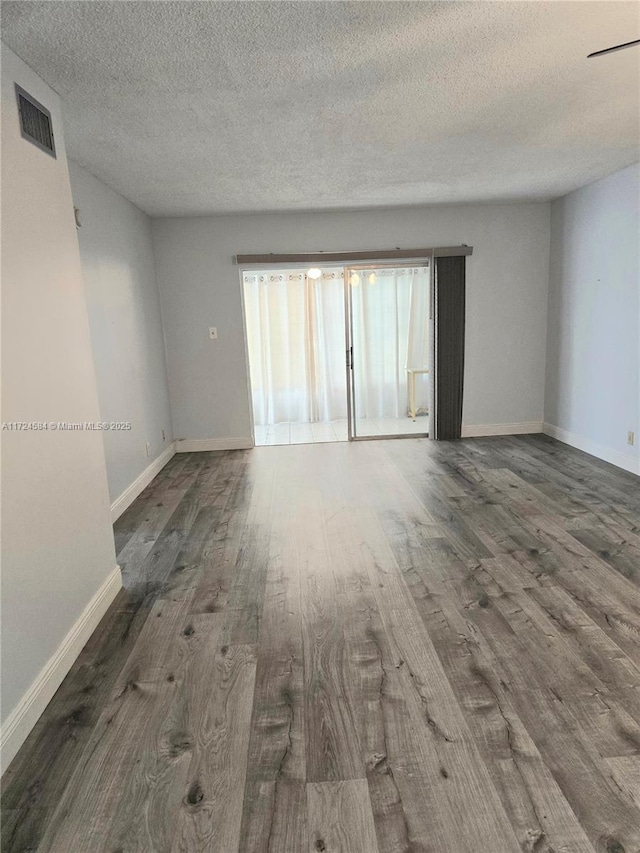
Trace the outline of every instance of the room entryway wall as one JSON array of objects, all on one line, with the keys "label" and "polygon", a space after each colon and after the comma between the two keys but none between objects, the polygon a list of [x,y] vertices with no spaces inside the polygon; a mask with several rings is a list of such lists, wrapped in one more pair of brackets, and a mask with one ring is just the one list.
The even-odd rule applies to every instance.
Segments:
[{"label": "room entryway wall", "polygon": [[[2,45],[2,288],[3,422],[37,425],[2,430],[2,737],[2,768],[3,772],[52,697],[121,586],[121,580],[115,554],[101,430],[58,428],[58,424],[83,424],[101,421],[66,156],[60,99],[19,57]],[[54,159],[21,136],[15,83],[50,111],[57,153]]]},{"label": "room entryway wall", "polygon": [[110,496],[114,518],[128,506],[126,495],[131,486],[151,466],[171,452],[173,441],[162,318],[152,238],[150,217],[74,162],[69,162],[70,178],[74,203],[80,212],[82,227],[77,230],[102,421],[129,424],[130,428],[105,431],[103,435]]}]

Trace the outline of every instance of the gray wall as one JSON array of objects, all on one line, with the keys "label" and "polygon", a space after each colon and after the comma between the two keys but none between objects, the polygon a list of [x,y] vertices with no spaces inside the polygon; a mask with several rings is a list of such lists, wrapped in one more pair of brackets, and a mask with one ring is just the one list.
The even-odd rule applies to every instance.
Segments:
[{"label": "gray wall", "polygon": [[[640,424],[640,215],[640,165],[634,165],[553,202],[551,220],[551,250],[545,412],[545,421],[570,435],[557,434],[590,452],[637,471]],[[631,448],[627,443],[627,431],[636,432],[636,444]]]},{"label": "gray wall", "polygon": [[[172,438],[163,329],[151,231],[151,221],[148,216],[77,164],[70,162],[71,186],[75,205],[80,209],[83,224],[78,233],[98,388],[101,416],[104,421],[132,421],[132,431],[105,432],[104,439],[110,497],[112,502],[170,445]],[[146,442],[151,445],[151,453],[147,457]]]},{"label": "gray wall", "polygon": [[[543,410],[549,246],[549,204],[532,204],[463,206],[332,213],[243,215],[239,216],[159,219],[152,222],[165,325],[171,402],[176,439],[249,438],[251,431],[239,269],[231,262],[235,253],[359,250],[400,247],[412,248],[468,243],[475,248],[467,263],[467,346],[464,416],[466,426],[542,422]],[[208,326],[218,327],[218,341],[208,339]]]},{"label": "gray wall", "polygon": [[[2,56],[2,299],[3,421],[72,422],[99,421],[100,414],[58,97],[19,59],[3,45]],[[2,431],[2,722],[18,705],[90,601],[116,567],[102,437],[98,431]],[[18,83],[51,111],[58,159],[54,159],[20,137],[14,82]]]}]

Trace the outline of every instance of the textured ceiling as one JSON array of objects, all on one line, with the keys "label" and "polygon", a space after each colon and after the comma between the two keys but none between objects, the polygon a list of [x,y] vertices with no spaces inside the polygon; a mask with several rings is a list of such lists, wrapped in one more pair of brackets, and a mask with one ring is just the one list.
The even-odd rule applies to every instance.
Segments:
[{"label": "textured ceiling", "polygon": [[331,209],[491,200],[550,199],[639,160],[640,47],[587,61],[588,52],[640,37],[640,5],[635,2],[190,2],[9,1],[2,4],[3,39],[62,96],[68,154],[152,216],[242,211]]}]

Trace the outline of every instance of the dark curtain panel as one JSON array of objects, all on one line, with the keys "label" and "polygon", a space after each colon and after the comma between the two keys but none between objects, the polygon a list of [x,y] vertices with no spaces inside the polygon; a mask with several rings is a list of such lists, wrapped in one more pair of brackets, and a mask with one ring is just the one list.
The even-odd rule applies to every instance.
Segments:
[{"label": "dark curtain panel", "polygon": [[461,437],[465,338],[465,256],[453,257],[440,257],[435,259],[434,285],[435,331],[434,351],[435,361],[435,422],[433,426],[433,437],[438,440],[456,439]]}]

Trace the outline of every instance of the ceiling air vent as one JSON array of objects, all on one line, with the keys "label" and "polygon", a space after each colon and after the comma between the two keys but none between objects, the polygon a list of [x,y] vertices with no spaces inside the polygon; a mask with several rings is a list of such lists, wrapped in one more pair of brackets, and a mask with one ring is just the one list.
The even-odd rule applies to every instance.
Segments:
[{"label": "ceiling air vent", "polygon": [[56,154],[50,112],[16,83],[16,91],[22,136],[47,153],[55,158]]}]

